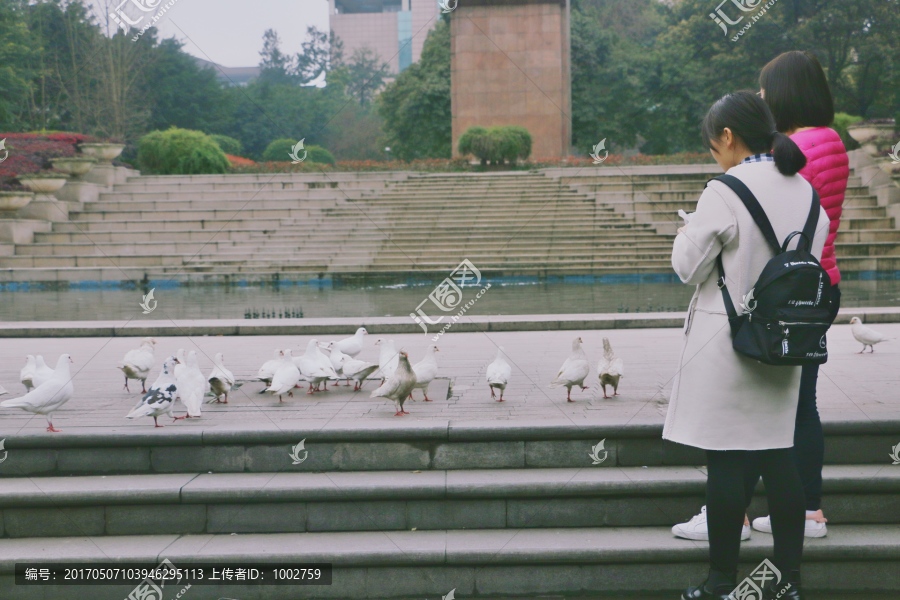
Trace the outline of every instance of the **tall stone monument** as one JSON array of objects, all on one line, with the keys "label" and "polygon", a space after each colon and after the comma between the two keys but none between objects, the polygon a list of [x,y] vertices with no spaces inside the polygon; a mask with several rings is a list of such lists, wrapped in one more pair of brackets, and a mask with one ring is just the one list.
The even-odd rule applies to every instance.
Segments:
[{"label": "tall stone monument", "polygon": [[571,141],[570,29],[568,0],[458,0],[458,5],[450,15],[451,47],[451,98],[453,154],[458,156],[457,145],[459,137],[471,126],[520,125],[528,129],[533,139],[532,158],[546,158],[567,156]]}]

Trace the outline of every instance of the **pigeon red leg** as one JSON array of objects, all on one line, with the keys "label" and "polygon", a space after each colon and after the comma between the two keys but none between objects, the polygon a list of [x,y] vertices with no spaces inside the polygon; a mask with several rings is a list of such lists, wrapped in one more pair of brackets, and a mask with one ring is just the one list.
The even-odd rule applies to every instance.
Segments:
[{"label": "pigeon red leg", "polygon": [[156,428],[162,428],[163,426],[158,424],[156,415],[155,417],[154,415],[154,423]]},{"label": "pigeon red leg", "polygon": [[424,401],[427,402],[431,402],[432,400],[427,397],[427,393],[425,393]]}]

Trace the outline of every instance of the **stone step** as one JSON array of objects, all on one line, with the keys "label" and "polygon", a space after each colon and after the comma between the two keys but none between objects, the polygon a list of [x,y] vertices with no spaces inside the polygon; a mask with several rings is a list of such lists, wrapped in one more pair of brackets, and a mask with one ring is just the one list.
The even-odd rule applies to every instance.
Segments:
[{"label": "stone step", "polygon": [[850,257],[895,257],[900,258],[900,240],[895,241],[875,242],[837,242],[835,245],[835,253],[839,261],[845,260]]},{"label": "stone step", "polygon": [[893,242],[900,241],[900,230],[890,229],[856,230],[846,230],[840,228],[836,239],[837,243],[848,243],[857,242],[861,243],[884,242]]},{"label": "stone step", "polygon": [[88,221],[104,221],[108,220],[117,221],[152,220],[175,221],[216,219],[228,221],[239,217],[243,220],[294,218],[303,218],[309,216],[315,208],[303,208],[261,209],[249,205],[245,208],[238,210],[221,210],[216,208],[208,210],[181,210],[177,209],[165,210],[132,211],[128,210],[117,211],[113,210],[100,213],[96,212],[70,212],[70,218],[73,222]]},{"label": "stone step", "polygon": [[[115,428],[69,427],[65,436],[47,436],[41,429],[3,435],[8,458],[1,466],[4,477],[181,473],[272,473],[287,470],[308,473],[324,471],[414,471],[499,469],[594,468],[590,450],[603,439],[607,458],[598,468],[628,467],[695,466],[706,464],[705,451],[661,440],[662,423],[610,417],[603,423],[589,422],[573,427],[570,420],[456,421],[443,420],[409,421],[398,427],[395,421],[359,424],[335,422],[328,425],[303,428],[258,425],[255,429],[232,426],[225,428],[153,427],[149,419],[141,426]],[[861,417],[857,420],[824,421],[826,465],[869,465],[886,467],[880,476],[900,476],[900,468],[892,471],[889,456],[900,435],[900,419],[872,420]],[[289,463],[291,447],[304,439],[309,458],[297,466]]]},{"label": "stone step", "polygon": [[[47,477],[7,479],[0,494],[1,538],[63,537],[72,533],[74,523],[79,523],[79,534],[94,536],[170,534],[287,533],[303,532],[508,529],[669,526],[695,514],[705,502],[706,471],[692,467],[614,468],[582,468],[510,469],[313,473],[298,472]],[[830,525],[840,527],[855,524],[900,524],[900,470],[886,470],[879,466],[826,466],[823,471],[823,489]],[[760,485],[749,513],[766,514],[764,485]],[[284,455],[285,467],[290,470],[290,456]]]},{"label": "stone step", "polygon": [[90,232],[134,232],[193,231],[200,230],[214,232],[220,230],[241,230],[245,231],[276,230],[282,225],[282,219],[276,218],[245,220],[233,218],[199,219],[190,219],[174,221],[157,218],[136,220],[115,220],[111,219],[97,220],[88,219],[83,221],[53,223],[53,232],[69,233]]},{"label": "stone step", "polygon": [[[11,594],[10,599],[88,597],[94,600],[122,600],[136,584],[22,587],[14,584],[13,574],[16,563],[80,563],[109,565],[112,559],[158,565],[164,558],[180,569],[198,564],[251,563],[287,564],[332,563],[332,585],[322,586],[217,585],[208,581],[188,591],[203,590],[199,598],[264,598],[268,600],[326,599],[393,600],[440,597],[453,590],[462,598],[534,597],[609,599],[663,593],[672,598],[687,587],[703,581],[708,569],[708,544],[673,538],[669,527],[541,528],[511,532],[505,529],[374,532],[325,532],[282,534],[211,534],[0,539],[0,586]],[[863,588],[871,599],[894,597],[900,589],[896,574],[900,565],[900,525],[848,525],[840,527],[840,534],[805,541],[802,588],[808,592],[855,592]],[[746,576],[765,559],[773,559],[772,536],[758,532],[741,547],[740,576]],[[173,592],[184,587],[168,583]]]}]

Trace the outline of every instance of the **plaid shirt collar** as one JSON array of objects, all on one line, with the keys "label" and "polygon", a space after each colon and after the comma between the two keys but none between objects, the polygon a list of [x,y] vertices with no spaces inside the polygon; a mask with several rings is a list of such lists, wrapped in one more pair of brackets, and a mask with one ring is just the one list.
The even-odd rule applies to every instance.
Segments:
[{"label": "plaid shirt collar", "polygon": [[746,163],[765,162],[774,162],[774,156],[770,153],[761,153],[745,158],[740,164]]}]

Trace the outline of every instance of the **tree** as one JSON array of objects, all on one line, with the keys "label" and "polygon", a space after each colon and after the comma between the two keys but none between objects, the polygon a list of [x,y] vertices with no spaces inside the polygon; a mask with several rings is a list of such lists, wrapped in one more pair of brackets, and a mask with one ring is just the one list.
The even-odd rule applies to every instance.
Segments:
[{"label": "tree", "polygon": [[259,54],[261,58],[259,65],[260,69],[259,81],[267,83],[282,84],[294,82],[293,72],[294,68],[293,59],[282,52],[280,48],[280,39],[274,29],[268,29],[264,32],[263,41],[263,47]]},{"label": "tree", "polygon": [[32,80],[40,71],[37,61],[39,54],[34,40],[27,25],[27,5],[24,0],[8,0],[0,4],[0,126],[5,130],[15,129],[30,120],[30,109],[29,102],[32,90]]},{"label": "tree", "polygon": [[334,74],[329,83],[338,83],[344,86],[346,94],[358,101],[360,105],[366,106],[370,105],[376,94],[384,85],[385,79],[391,74],[389,65],[381,61],[377,54],[369,48],[356,48],[349,62],[335,70]]},{"label": "tree", "polygon": [[307,40],[301,44],[302,51],[296,57],[296,64],[293,72],[302,84],[308,84],[341,65],[343,60],[343,43],[337,38],[333,32],[325,33],[310,25],[307,29]]},{"label": "tree", "polygon": [[449,23],[442,19],[427,35],[420,60],[403,71],[378,97],[378,111],[384,122],[384,132],[386,143],[397,157],[407,161],[416,158],[449,158],[451,154],[450,59],[450,46]]},{"label": "tree", "polygon": [[219,131],[230,117],[232,107],[213,69],[200,67],[195,59],[182,51],[182,43],[173,38],[164,40],[150,50],[150,57],[144,74],[142,94],[150,111],[146,127],[151,130],[163,130],[173,127],[210,132]]}]

